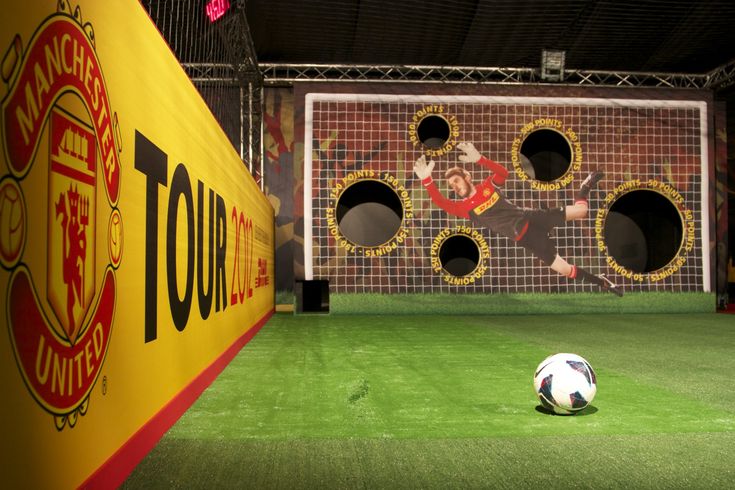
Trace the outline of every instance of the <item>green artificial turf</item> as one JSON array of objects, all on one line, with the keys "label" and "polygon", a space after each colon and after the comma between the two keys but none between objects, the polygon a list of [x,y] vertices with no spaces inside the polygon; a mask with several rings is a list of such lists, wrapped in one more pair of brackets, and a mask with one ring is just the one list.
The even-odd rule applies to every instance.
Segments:
[{"label": "green artificial turf", "polygon": [[[677,315],[423,316],[311,316],[275,315],[128,478],[126,488],[539,488],[725,488],[735,479],[735,392],[730,383],[735,364],[735,323],[730,315],[685,314]],[[553,416],[540,411],[532,387],[532,374],[545,356],[560,351],[576,352],[589,360],[598,374],[598,393],[590,408],[575,416]]]},{"label": "green artificial turf", "polygon": [[439,293],[427,294],[389,294],[363,293],[355,294],[339,293],[330,295],[330,312],[340,314],[378,314],[401,315],[430,314],[457,315],[571,314],[636,313],[710,313],[716,310],[716,298],[714,293],[694,292],[683,293],[663,292],[628,292],[621,298],[609,293],[596,292],[592,293],[562,293],[464,294]]}]

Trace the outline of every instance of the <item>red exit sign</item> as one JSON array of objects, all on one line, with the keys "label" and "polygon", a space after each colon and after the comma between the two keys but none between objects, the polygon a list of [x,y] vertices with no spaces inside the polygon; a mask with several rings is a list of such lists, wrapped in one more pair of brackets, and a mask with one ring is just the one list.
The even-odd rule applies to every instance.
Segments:
[{"label": "red exit sign", "polygon": [[210,21],[210,22],[214,22],[223,16],[231,6],[229,0],[210,0],[206,5],[206,13]]}]

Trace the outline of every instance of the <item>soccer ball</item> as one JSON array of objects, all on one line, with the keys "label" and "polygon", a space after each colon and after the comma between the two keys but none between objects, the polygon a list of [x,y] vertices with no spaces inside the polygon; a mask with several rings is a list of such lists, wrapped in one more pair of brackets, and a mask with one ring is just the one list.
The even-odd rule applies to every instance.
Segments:
[{"label": "soccer ball", "polygon": [[558,414],[574,414],[584,409],[593,399],[596,393],[596,376],[591,366],[585,359],[578,355],[569,353],[559,353],[548,357],[540,363],[535,372],[534,379],[534,386],[536,394],[544,408]]}]

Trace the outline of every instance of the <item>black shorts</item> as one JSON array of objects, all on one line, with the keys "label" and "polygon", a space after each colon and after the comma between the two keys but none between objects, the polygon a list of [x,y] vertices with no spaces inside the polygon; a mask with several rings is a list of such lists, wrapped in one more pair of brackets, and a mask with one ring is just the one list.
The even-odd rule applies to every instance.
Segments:
[{"label": "black shorts", "polygon": [[565,221],[565,211],[563,207],[559,208],[532,210],[526,210],[527,224],[525,231],[517,243],[522,246],[544,262],[546,265],[550,266],[557,255],[556,243],[549,235],[554,228],[563,225]]}]

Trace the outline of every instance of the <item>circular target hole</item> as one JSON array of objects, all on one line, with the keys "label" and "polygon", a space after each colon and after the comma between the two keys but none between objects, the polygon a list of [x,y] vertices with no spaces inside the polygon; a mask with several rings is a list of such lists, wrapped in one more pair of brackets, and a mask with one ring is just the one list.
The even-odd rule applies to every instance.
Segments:
[{"label": "circular target hole", "polygon": [[539,181],[550,182],[562,177],[570,168],[572,153],[570,144],[563,134],[551,129],[540,129],[530,133],[523,142],[520,149],[523,166],[531,177]]},{"label": "circular target hole", "polygon": [[431,149],[438,149],[444,146],[449,139],[450,135],[450,125],[446,119],[437,115],[428,115],[420,120],[417,127],[417,135],[422,144]]},{"label": "circular target hole", "polygon": [[390,186],[379,181],[363,180],[355,183],[346,188],[338,199],[336,214],[338,227],[343,236],[354,244],[365,247],[374,247],[382,245],[390,241],[400,229],[403,217],[403,207],[400,199]]},{"label": "circular target hole", "polygon": [[439,259],[442,266],[445,271],[454,276],[460,277],[470,274],[477,268],[480,258],[480,251],[476,242],[470,238],[464,235],[452,235],[442,242],[439,251]]},{"label": "circular target hole", "polygon": [[655,271],[664,267],[675,258],[682,244],[683,232],[682,216],[672,202],[658,192],[642,189],[629,192],[616,199],[611,206],[604,225],[604,238],[610,255],[620,265],[634,272],[645,273]]}]

